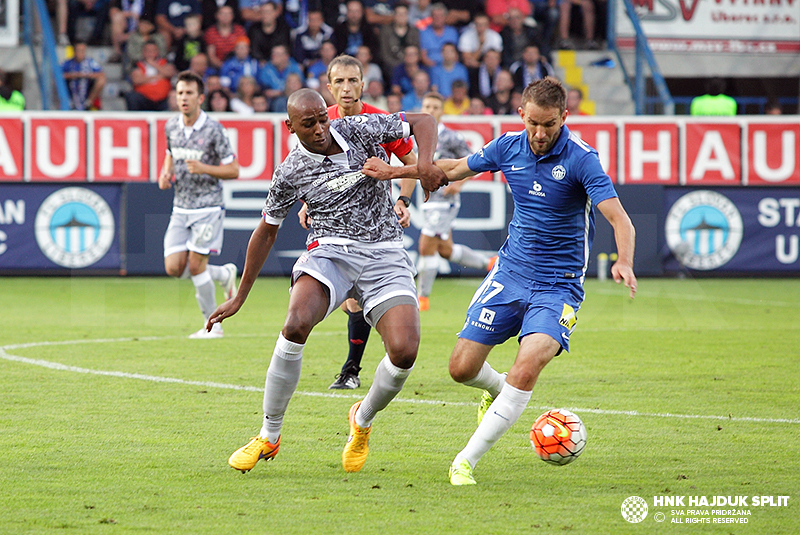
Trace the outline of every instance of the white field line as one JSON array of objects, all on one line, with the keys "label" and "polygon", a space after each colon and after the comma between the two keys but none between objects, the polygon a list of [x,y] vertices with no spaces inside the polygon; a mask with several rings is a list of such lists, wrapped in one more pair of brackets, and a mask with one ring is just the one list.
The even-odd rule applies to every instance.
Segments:
[{"label": "white field line", "polygon": [[[7,350],[82,344],[114,343],[138,341],[154,341],[183,338],[182,336],[165,336],[161,337],[139,337],[37,342],[0,346],[0,357],[4,360],[37,366],[54,370],[85,374],[141,380],[158,383],[167,383],[242,391],[263,392],[263,387],[240,385],[203,381],[195,381],[176,378],[115,371],[99,370],[68,365],[50,361],[19,356],[8,353]],[[740,422],[800,424],[800,419],[743,417],[668,413],[650,413],[631,410],[614,410],[572,407],[564,407],[573,412],[638,417],[711,420]],[[454,402],[438,400],[410,399],[398,397],[395,402],[426,405],[475,406],[474,402]],[[360,399],[362,395],[347,395],[332,393],[296,391],[295,395],[314,397],[353,399]],[[527,409],[546,410],[553,408],[544,406],[528,406]],[[339,333],[315,333],[317,337]]]}]

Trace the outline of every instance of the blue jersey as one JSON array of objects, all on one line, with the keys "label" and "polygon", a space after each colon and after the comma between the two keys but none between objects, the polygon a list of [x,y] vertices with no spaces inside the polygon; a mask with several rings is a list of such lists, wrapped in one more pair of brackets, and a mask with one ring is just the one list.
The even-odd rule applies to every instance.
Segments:
[{"label": "blue jersey", "polygon": [[492,141],[467,159],[469,167],[474,172],[502,171],[510,187],[515,205],[514,214],[508,228],[508,238],[499,251],[500,258],[505,267],[518,274],[542,282],[555,279],[565,282],[571,280],[582,281],[587,267],[594,230],[594,205],[617,196],[610,178],[602,168],[596,151],[563,126],[558,139],[550,151],[542,156],[534,155],[525,131],[507,133]]}]

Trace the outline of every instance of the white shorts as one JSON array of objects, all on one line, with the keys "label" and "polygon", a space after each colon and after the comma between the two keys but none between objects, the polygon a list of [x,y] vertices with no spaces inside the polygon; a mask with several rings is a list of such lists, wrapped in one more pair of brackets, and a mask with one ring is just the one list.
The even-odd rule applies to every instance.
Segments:
[{"label": "white shorts", "polygon": [[452,203],[442,202],[438,202],[434,205],[428,206],[423,205],[424,223],[420,233],[426,236],[439,238],[443,240],[448,240],[451,234],[454,223],[460,209],[460,201]]},{"label": "white shorts", "polygon": [[375,326],[381,317],[388,309],[401,304],[413,304],[418,307],[417,293],[414,280],[416,270],[407,252],[398,242],[397,247],[385,247],[373,248],[368,246],[321,244],[311,249],[300,257],[292,268],[292,284],[303,274],[309,275],[320,282],[328,288],[330,297],[329,306],[325,317],[335,310],[348,298],[355,298],[364,311],[364,315],[370,325]]},{"label": "white shorts", "polygon": [[219,255],[222,249],[224,232],[223,225],[225,210],[221,207],[214,207],[205,209],[191,210],[173,209],[169,224],[164,237],[164,257],[184,251],[192,251],[202,255]]}]

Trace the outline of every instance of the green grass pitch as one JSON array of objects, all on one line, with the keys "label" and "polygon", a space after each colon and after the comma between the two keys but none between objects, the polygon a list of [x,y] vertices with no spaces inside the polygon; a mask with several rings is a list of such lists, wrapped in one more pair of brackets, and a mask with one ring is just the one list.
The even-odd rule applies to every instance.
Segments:
[{"label": "green grass pitch", "polygon": [[[422,340],[417,364],[403,392],[375,421],[369,458],[362,472],[347,475],[340,466],[350,404],[364,395],[383,351],[376,332],[368,342],[361,390],[341,393],[327,390],[346,354],[346,316],[337,311],[314,330],[304,353],[303,374],[286,416],[280,455],[243,475],[227,466],[227,457],[259,430],[264,374],[286,311],[288,281],[283,278],[260,278],[241,313],[224,323],[224,340],[187,340],[201,323],[191,283],[163,278],[66,278],[0,278],[0,453],[0,534],[390,534],[645,533],[794,534],[800,510],[800,308],[800,279],[643,279],[634,302],[613,282],[586,281],[587,294],[572,341],[572,354],[559,356],[543,371],[525,414],[476,467],[477,486],[459,489],[448,484],[447,466],[475,429],[475,408],[481,392],[455,384],[447,374],[447,362],[478,279],[439,279],[431,299],[431,310],[422,314]],[[537,459],[528,441],[529,426],[542,411],[560,406],[579,413],[588,428],[588,444],[581,458],[566,467],[551,466]],[[691,524],[686,522],[689,496],[761,496],[790,496],[786,506],[737,507],[750,513],[745,524]],[[619,512],[623,500],[638,495],[649,503],[649,514],[641,524],[628,523]],[[517,345],[514,339],[494,350],[489,361],[502,372],[512,364]],[[685,497],[685,507],[654,507],[654,497]]]}]

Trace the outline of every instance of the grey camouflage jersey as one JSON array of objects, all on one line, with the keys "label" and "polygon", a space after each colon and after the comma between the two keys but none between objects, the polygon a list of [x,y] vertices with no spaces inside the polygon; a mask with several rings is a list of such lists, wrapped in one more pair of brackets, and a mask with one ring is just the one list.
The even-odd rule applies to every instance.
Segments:
[{"label": "grey camouflage jersey", "polygon": [[223,206],[222,181],[207,174],[197,175],[189,173],[185,160],[197,160],[203,163],[216,166],[232,162],[235,158],[226,133],[221,124],[208,116],[205,112],[201,112],[189,137],[185,137],[183,118],[181,114],[168,119],[165,127],[167,147],[173,159],[175,178],[174,207],[185,209],[194,209]]},{"label": "grey camouflage jersey", "polygon": [[[434,157],[434,161],[441,159],[459,159],[471,154],[465,139],[462,134],[454,130],[444,127],[440,122],[438,130],[438,142]],[[431,204],[439,202],[445,202],[450,203],[458,200],[459,194],[453,195],[448,195],[444,193],[445,188],[441,188],[430,194],[430,197],[426,204]]]},{"label": "grey camouflage jersey", "polygon": [[390,181],[378,181],[363,174],[361,170],[368,157],[377,156],[388,162],[387,152],[379,145],[409,136],[409,127],[401,114],[361,114],[331,121],[330,134],[344,152],[330,157],[310,152],[299,143],[276,169],[263,211],[266,223],[276,224],[284,219],[295,202],[301,198],[308,206],[308,215],[314,223],[306,244],[323,237],[336,237],[366,243],[401,241],[402,231],[393,208]]}]

